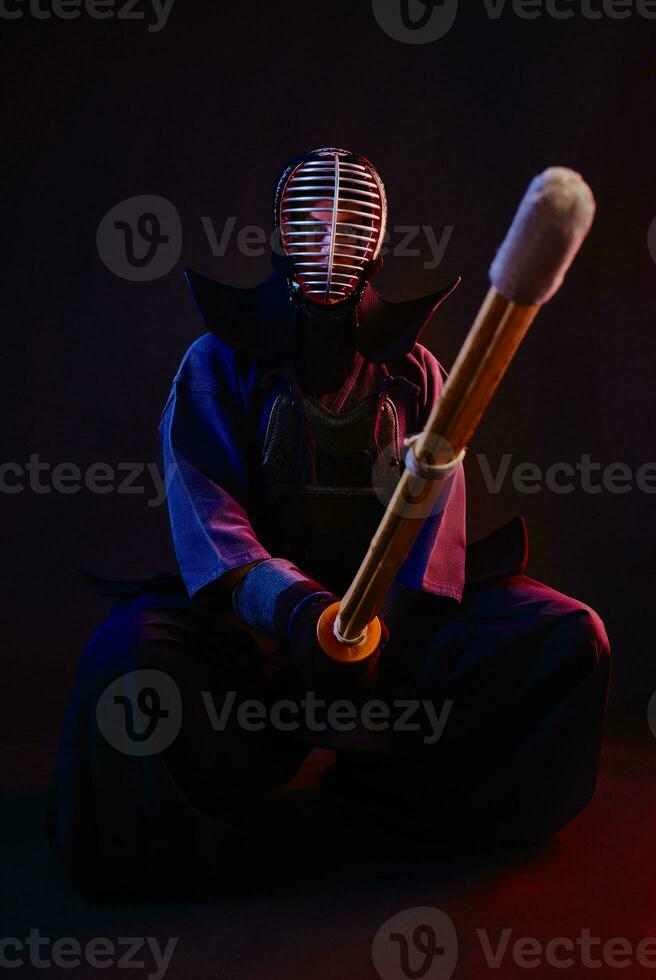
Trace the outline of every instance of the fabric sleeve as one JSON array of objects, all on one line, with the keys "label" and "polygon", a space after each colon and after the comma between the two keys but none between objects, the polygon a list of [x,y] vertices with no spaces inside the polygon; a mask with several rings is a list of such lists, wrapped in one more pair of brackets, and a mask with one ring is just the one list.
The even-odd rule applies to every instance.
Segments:
[{"label": "fabric sleeve", "polygon": [[249,493],[244,436],[244,415],[235,381],[227,371],[194,370],[194,361],[202,352],[196,351],[186,359],[175,381],[160,424],[160,433],[172,536],[179,567],[190,596],[228,571],[270,556],[257,539],[247,514]]}]

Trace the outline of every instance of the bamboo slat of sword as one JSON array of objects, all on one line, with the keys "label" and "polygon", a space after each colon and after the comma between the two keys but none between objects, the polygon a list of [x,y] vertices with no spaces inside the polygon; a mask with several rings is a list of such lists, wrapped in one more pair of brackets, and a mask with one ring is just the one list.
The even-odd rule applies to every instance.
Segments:
[{"label": "bamboo slat of sword", "polygon": [[[472,327],[422,434],[414,446],[415,455],[421,463],[447,463],[454,459],[466,448],[520,344],[541,306],[517,306],[493,288],[489,292],[476,320]],[[341,602],[337,622],[339,632],[346,642],[354,642],[372,621],[422,528],[426,515],[430,513],[443,487],[444,479],[424,479],[405,469],[367,553],[350,587]]]}]

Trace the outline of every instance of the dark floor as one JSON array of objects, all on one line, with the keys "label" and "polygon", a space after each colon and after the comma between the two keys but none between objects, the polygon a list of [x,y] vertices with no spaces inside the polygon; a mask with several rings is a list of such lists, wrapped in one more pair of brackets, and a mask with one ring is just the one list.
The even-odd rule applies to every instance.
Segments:
[{"label": "dark floor", "polygon": [[[380,976],[372,964],[372,941],[384,921],[403,910],[426,906],[442,909],[453,921],[458,939],[458,963],[452,975],[446,956],[436,958],[429,972],[421,974],[422,957],[413,959],[414,975],[430,980],[533,977],[656,977],[656,944],[652,953],[653,969],[637,963],[636,946],[656,933],[656,746],[645,719],[612,726],[607,737],[600,788],[592,805],[548,847],[521,853],[428,852],[414,842],[381,836],[339,814],[318,789],[318,777],[330,755],[315,753],[295,782],[277,795],[261,818],[261,831],[289,852],[289,862],[275,882],[252,881],[246,866],[239,891],[192,903],[139,906],[90,906],[72,892],[56,857],[49,850],[42,831],[44,791],[52,758],[52,744],[2,749],[3,781],[8,791],[3,806],[1,936],[24,940],[33,929],[50,942],[41,946],[41,958],[48,959],[55,938],[74,937],[83,947],[93,938],[106,937],[116,950],[112,965],[99,969],[86,962],[79,966],[29,967],[29,951],[9,949],[6,956],[23,955],[27,965],[13,976],[136,978],[158,975],[150,945],[132,954],[142,967],[118,966],[116,960],[127,952],[126,937],[154,937],[162,949],[177,937],[166,976],[194,980],[301,979],[364,980]],[[593,944],[590,955],[606,960],[597,969],[583,964],[580,945],[572,966],[558,967],[544,961],[546,943],[561,936],[576,941],[585,929],[604,941],[620,937],[620,946],[606,954]],[[540,941],[539,965],[529,970],[513,953],[513,943],[527,936]],[[480,930],[486,930],[493,948],[511,932],[502,966],[493,970],[486,961]],[[399,942],[377,958],[384,980],[410,976],[392,964],[400,949]],[[410,922],[419,925],[421,913],[413,913]],[[567,960],[567,952],[558,948],[554,954]]]}]

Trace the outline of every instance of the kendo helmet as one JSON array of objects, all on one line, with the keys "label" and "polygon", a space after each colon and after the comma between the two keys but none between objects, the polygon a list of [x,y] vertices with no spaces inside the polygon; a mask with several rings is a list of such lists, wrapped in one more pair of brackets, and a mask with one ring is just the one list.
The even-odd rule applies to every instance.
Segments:
[{"label": "kendo helmet", "polygon": [[387,227],[387,203],[384,185],[375,168],[365,157],[347,150],[335,148],[322,148],[309,152],[286,166],[277,184],[274,207],[274,223],[292,291],[301,293],[306,300],[322,306],[331,306],[343,302],[362,290],[377,267]]}]

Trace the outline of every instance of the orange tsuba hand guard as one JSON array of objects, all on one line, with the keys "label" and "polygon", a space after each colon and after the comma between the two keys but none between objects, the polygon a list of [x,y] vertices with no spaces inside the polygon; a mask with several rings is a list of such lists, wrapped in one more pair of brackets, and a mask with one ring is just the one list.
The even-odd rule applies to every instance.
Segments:
[{"label": "orange tsuba hand guard", "polygon": [[340,642],[335,633],[335,625],[340,609],[340,603],[336,602],[326,608],[317,623],[317,637],[324,652],[333,660],[343,664],[360,663],[372,657],[379,649],[382,637],[382,628],[380,620],[376,617],[367,627],[363,638],[355,644],[347,644]]}]

